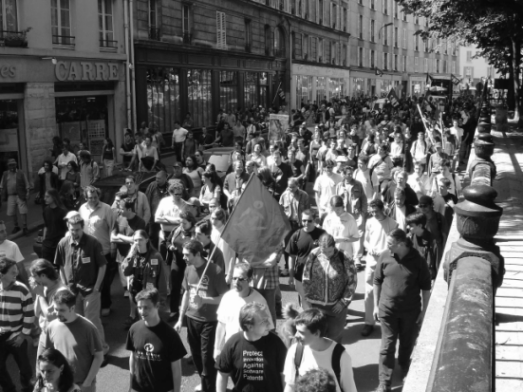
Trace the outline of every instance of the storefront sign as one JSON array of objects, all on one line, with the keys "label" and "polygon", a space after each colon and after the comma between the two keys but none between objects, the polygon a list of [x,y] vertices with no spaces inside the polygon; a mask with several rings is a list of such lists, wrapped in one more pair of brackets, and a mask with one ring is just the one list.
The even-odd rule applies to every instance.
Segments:
[{"label": "storefront sign", "polygon": [[80,61],[58,61],[55,67],[55,76],[58,81],[106,81],[119,80],[119,64],[115,63],[81,61]]},{"label": "storefront sign", "polygon": [[11,79],[16,77],[16,67],[14,66],[7,66],[3,65],[1,66],[0,67],[0,77],[3,79],[7,79],[11,78]]}]

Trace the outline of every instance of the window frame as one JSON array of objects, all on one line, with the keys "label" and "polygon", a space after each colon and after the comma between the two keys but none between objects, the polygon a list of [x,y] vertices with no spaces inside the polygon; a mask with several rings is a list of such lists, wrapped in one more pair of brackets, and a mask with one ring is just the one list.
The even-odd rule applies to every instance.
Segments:
[{"label": "window frame", "polygon": [[216,43],[218,49],[227,49],[227,33],[226,28],[227,16],[225,12],[221,11],[216,11]]},{"label": "window frame", "polygon": [[[72,23],[71,12],[71,4],[70,0],[51,0],[51,11],[52,15],[51,22],[51,28],[53,45],[59,45],[74,46],[75,41],[75,37],[73,35],[74,32]],[[62,17],[65,9],[62,9],[62,2],[66,2],[68,6],[68,27],[64,27]],[[56,9],[56,26],[53,25],[53,13]],[[68,30],[69,31],[68,35],[62,33]],[[60,34],[54,34],[54,29]],[[53,5],[54,2],[56,6]]]},{"label": "window frame", "polygon": [[19,22],[19,9],[18,0],[13,0],[15,13],[14,20],[15,24],[14,29],[10,30],[7,25],[7,19],[8,15],[6,11],[7,9],[6,0],[2,0],[0,1],[0,5],[2,16],[0,23],[1,23],[0,30],[8,32],[18,32],[20,23]]}]

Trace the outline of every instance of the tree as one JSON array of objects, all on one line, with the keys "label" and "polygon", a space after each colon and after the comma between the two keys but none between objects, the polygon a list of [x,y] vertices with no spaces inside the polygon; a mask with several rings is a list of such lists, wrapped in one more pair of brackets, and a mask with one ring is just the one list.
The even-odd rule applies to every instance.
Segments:
[{"label": "tree", "polygon": [[428,23],[424,30],[420,30],[416,33],[425,38],[439,38],[455,40],[456,42],[476,45],[484,57],[493,65],[509,74],[515,95],[515,105],[516,117],[523,119],[519,114],[523,112],[520,78],[522,63],[523,23],[523,0],[396,0],[406,11],[427,19]]}]

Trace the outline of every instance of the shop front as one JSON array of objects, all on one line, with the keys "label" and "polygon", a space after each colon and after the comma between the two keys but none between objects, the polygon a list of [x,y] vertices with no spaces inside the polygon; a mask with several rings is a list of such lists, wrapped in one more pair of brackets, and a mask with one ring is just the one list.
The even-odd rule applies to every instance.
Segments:
[{"label": "shop front", "polygon": [[122,138],[116,137],[116,129],[122,126],[125,113],[125,93],[123,63],[104,60],[69,60],[61,58],[58,62],[53,58],[30,57],[16,58],[5,58],[0,66],[0,172],[4,171],[8,159],[13,158],[18,161],[18,165],[30,174],[37,172],[45,159],[51,157],[52,137],[57,136],[69,139],[75,148],[81,142],[93,152],[94,158],[98,161],[101,157],[101,147],[106,136],[112,138],[116,145]]},{"label": "shop front", "polygon": [[221,54],[202,54],[182,52],[173,49],[172,44],[167,48],[158,49],[137,43],[135,47],[136,75],[137,118],[139,124],[146,123],[149,128],[157,129],[164,133],[172,132],[175,122],[189,121],[193,128],[209,127],[215,125],[219,110],[235,112],[239,108],[249,109],[254,106],[277,106],[285,104],[285,100],[277,93],[279,89],[285,92],[285,61],[269,60],[261,56],[245,57],[226,57]]},{"label": "shop front", "polygon": [[304,105],[319,103],[325,100],[329,101],[334,98],[340,99],[348,95],[349,87],[349,71],[345,69],[323,67],[300,64],[293,64],[291,68],[291,109],[299,109]]}]

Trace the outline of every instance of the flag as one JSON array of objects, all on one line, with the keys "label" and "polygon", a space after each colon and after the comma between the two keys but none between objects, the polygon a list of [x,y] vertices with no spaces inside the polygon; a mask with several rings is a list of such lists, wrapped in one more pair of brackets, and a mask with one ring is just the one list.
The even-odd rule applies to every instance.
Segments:
[{"label": "flag", "polygon": [[391,104],[395,110],[396,109],[400,107],[400,105],[399,100],[395,91],[394,88],[391,88],[391,89],[387,95],[387,99],[391,102]]},{"label": "flag", "polygon": [[432,84],[433,80],[433,79],[428,72],[426,75],[426,84],[429,85],[427,84]]},{"label": "flag", "polygon": [[462,80],[455,76],[456,75],[451,74],[451,79],[454,85],[458,85]]},{"label": "flag", "polygon": [[375,72],[375,76],[376,75],[381,77],[383,74],[383,72],[378,68],[376,68]]},{"label": "flag", "polygon": [[259,264],[265,261],[281,244],[286,235],[290,232],[291,228],[289,221],[278,203],[261,182],[255,174],[253,174],[227,222],[222,234],[222,239],[243,258],[253,264]]}]

